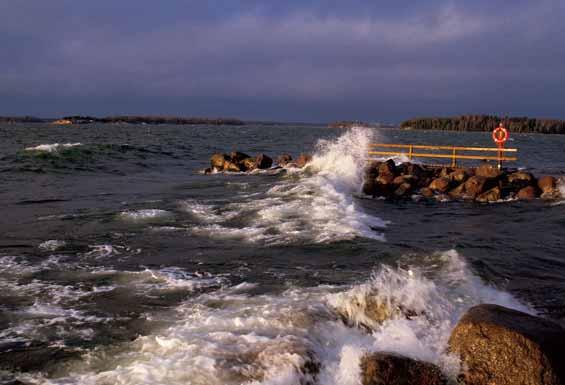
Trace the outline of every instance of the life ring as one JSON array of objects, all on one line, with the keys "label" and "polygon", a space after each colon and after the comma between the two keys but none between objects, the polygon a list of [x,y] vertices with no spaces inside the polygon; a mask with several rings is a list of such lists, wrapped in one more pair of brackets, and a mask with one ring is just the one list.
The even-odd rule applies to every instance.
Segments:
[{"label": "life ring", "polygon": [[501,124],[500,126],[494,129],[492,133],[492,137],[495,143],[500,144],[502,144],[507,141],[508,137],[508,132]]}]

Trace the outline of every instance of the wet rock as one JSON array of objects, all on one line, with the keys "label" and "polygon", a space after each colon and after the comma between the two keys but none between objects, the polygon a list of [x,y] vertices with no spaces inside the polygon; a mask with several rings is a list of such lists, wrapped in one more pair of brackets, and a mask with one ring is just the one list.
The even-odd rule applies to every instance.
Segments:
[{"label": "wet rock", "polygon": [[466,181],[464,185],[465,193],[465,198],[471,199],[475,199],[479,195],[484,192],[487,184],[488,178],[481,176],[477,175],[472,177],[471,177]]},{"label": "wet rock", "polygon": [[393,160],[390,159],[385,162],[382,162],[379,167],[379,175],[395,175],[396,170],[396,166]]},{"label": "wet rock", "polygon": [[435,179],[430,183],[429,188],[435,191],[437,191],[443,193],[447,191],[448,191],[450,185],[450,181],[448,177],[440,177]]},{"label": "wet rock", "polygon": [[226,161],[224,164],[223,169],[223,171],[234,172],[240,172],[244,171],[240,165],[234,162],[230,161]]},{"label": "wet rock", "polygon": [[211,174],[213,170],[211,169],[213,168],[207,168],[204,170],[204,174],[206,175]]},{"label": "wet rock", "polygon": [[461,183],[461,184],[449,192],[448,195],[453,199],[463,199],[465,196],[465,192],[466,192],[464,183]]},{"label": "wet rock", "polygon": [[411,175],[418,179],[419,179],[428,175],[428,172],[421,166],[417,164],[409,163],[405,163],[403,169],[403,175]]},{"label": "wet rock", "polygon": [[376,186],[376,182],[374,178],[366,178],[363,184],[362,188],[362,192],[367,195],[374,195]]},{"label": "wet rock", "polygon": [[551,193],[555,191],[556,189],[556,178],[555,178],[551,176],[543,176],[538,179],[538,180],[537,184],[540,190],[544,193]]},{"label": "wet rock", "polygon": [[449,177],[449,176],[453,171],[453,169],[448,167],[444,167],[440,169],[439,168],[439,172],[438,177]]},{"label": "wet rock", "polygon": [[420,193],[423,197],[428,198],[432,198],[434,197],[434,193],[433,190],[428,187],[424,187],[420,189]]},{"label": "wet rock", "polygon": [[497,186],[479,195],[476,199],[479,202],[495,202],[501,199],[501,189]]},{"label": "wet rock", "polygon": [[395,189],[394,194],[397,198],[406,197],[412,190],[412,185],[409,183],[405,182],[401,184]]},{"label": "wet rock", "polygon": [[260,154],[256,157],[255,162],[255,167],[259,169],[267,169],[271,167],[273,163],[273,161],[271,158],[264,154]]},{"label": "wet rock", "polygon": [[365,385],[444,385],[448,382],[437,366],[430,363],[419,361],[393,353],[377,352],[363,356],[360,363],[362,384]]},{"label": "wet rock", "polygon": [[467,169],[456,169],[455,171],[451,172],[448,176],[450,180],[456,183],[462,183],[466,181],[469,178],[470,174]]},{"label": "wet rock", "polygon": [[500,170],[499,171],[498,166],[492,163],[483,162],[480,166],[477,167],[475,171],[475,175],[478,176],[488,178],[497,178],[502,174]]},{"label": "wet rock", "polygon": [[292,162],[292,156],[289,154],[281,154],[281,155],[277,157],[276,163],[280,166],[284,166],[291,162]]},{"label": "wet rock", "polygon": [[377,183],[383,185],[392,185],[395,178],[393,174],[388,174],[384,173],[386,174],[379,174],[376,180]]},{"label": "wet rock", "polygon": [[489,384],[506,385],[524,384],[533,385],[561,385],[565,383],[565,365],[563,365],[563,352],[565,348],[565,329],[553,322],[521,312],[496,305],[483,304],[471,308],[460,320],[450,336],[449,349],[460,356],[463,364],[462,378],[467,385],[485,385]]},{"label": "wet rock", "polygon": [[230,157],[226,154],[225,154],[215,153],[217,154],[213,154],[210,160],[211,168],[220,171],[224,170],[224,166],[225,162],[230,161]]},{"label": "wet rock", "polygon": [[524,183],[527,185],[531,184],[534,180],[534,178],[532,174],[525,172],[519,171],[521,172],[517,172],[510,174],[509,174],[507,178],[509,183],[514,184],[517,182]]},{"label": "wet rock", "polygon": [[533,186],[528,186],[519,190],[517,194],[517,198],[520,200],[532,200],[536,198],[537,197],[536,190]]},{"label": "wet rock", "polygon": [[240,163],[240,167],[244,169],[246,170],[244,171],[251,171],[255,169],[256,167],[256,159],[251,157],[250,158],[246,158],[241,161]]},{"label": "wet rock", "polygon": [[307,163],[311,162],[312,158],[312,156],[308,154],[300,154],[298,158],[295,163],[298,167],[303,168]]},{"label": "wet rock", "polygon": [[238,163],[242,162],[244,159],[249,158],[250,158],[250,156],[244,153],[236,151],[234,151],[230,153],[230,159],[232,162],[237,164]]}]

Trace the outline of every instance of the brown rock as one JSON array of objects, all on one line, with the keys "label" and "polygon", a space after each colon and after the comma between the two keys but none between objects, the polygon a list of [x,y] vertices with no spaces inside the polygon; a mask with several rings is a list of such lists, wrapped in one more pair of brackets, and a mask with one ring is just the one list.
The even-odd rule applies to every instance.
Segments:
[{"label": "brown rock", "polygon": [[521,184],[524,184],[524,187],[531,184],[534,180],[534,177],[529,173],[519,171],[521,172],[516,172],[509,175],[508,176],[508,182],[512,184],[516,184],[517,182]]},{"label": "brown rock", "polygon": [[471,308],[460,320],[450,336],[449,345],[451,351],[460,355],[463,366],[462,376],[466,385],[514,385],[518,384],[537,385],[561,385],[565,383],[565,365],[563,365],[563,353],[565,346],[565,330],[559,325],[550,321],[496,305],[483,304]]},{"label": "brown rock", "polygon": [[398,186],[394,192],[394,194],[395,196],[400,198],[405,196],[412,191],[412,186],[410,183],[404,182]]},{"label": "brown rock", "polygon": [[292,162],[292,156],[289,154],[281,154],[277,159],[276,163],[281,166],[284,166],[291,162]]},{"label": "brown rock", "polygon": [[312,160],[312,156],[308,154],[300,154],[298,158],[295,163],[298,167],[302,168],[308,163]]},{"label": "brown rock", "polygon": [[230,161],[226,161],[224,164],[224,166],[223,171],[234,172],[241,172],[243,171],[239,164]]},{"label": "brown rock", "polygon": [[537,195],[536,193],[536,189],[532,186],[528,186],[519,190],[517,194],[517,198],[520,200],[531,200],[535,199]]},{"label": "brown rock", "polygon": [[462,183],[454,189],[449,192],[448,195],[453,199],[463,199],[465,194],[465,185],[466,184]]},{"label": "brown rock", "polygon": [[224,169],[224,166],[225,162],[230,160],[230,158],[227,154],[223,154],[217,153],[213,155],[212,156],[210,160],[211,168],[220,171]]},{"label": "brown rock", "polygon": [[396,167],[394,161],[390,159],[385,162],[382,162],[379,167],[379,174],[382,175],[388,174],[389,175],[394,175],[396,171]]},{"label": "brown rock", "polygon": [[458,183],[462,183],[466,181],[467,180],[469,176],[469,172],[465,169],[461,168],[462,169],[457,169],[448,175],[451,181]]},{"label": "brown rock", "polygon": [[245,159],[248,158],[250,158],[250,156],[244,153],[236,151],[232,151],[230,155],[230,158],[233,163],[239,163]]},{"label": "brown rock", "polygon": [[448,177],[453,171],[453,169],[448,167],[444,167],[440,169],[439,173],[439,177]]},{"label": "brown rock", "polygon": [[552,193],[555,189],[556,191],[556,180],[557,179],[552,176],[543,176],[538,179],[538,186],[543,193]]},{"label": "brown rock", "polygon": [[476,199],[479,202],[495,202],[501,199],[501,189],[497,186],[479,195]]},{"label": "brown rock", "polygon": [[482,176],[472,176],[466,181],[464,185],[465,193],[465,197],[472,199],[484,192],[486,184],[488,179]]},{"label": "brown rock", "polygon": [[427,176],[428,172],[421,166],[417,164],[410,163],[406,163],[404,166],[403,173],[405,175],[411,175],[415,177],[417,179]]},{"label": "brown rock", "polygon": [[434,195],[433,190],[427,187],[424,187],[420,189],[420,194],[426,198],[433,198]]},{"label": "brown rock", "polygon": [[479,176],[487,178],[497,178],[501,175],[501,171],[498,168],[498,166],[492,163],[483,162],[480,166],[476,168],[475,173],[476,176]]},{"label": "brown rock", "polygon": [[376,182],[382,185],[388,185],[393,184],[393,182],[395,178],[393,174],[378,174],[380,175],[376,178]]},{"label": "brown rock", "polygon": [[377,352],[363,356],[360,363],[361,369],[362,385],[444,385],[448,382],[439,369],[433,364],[420,361],[392,353]]},{"label": "brown rock", "polygon": [[256,158],[255,163],[255,167],[259,169],[267,169],[271,167],[273,163],[273,161],[271,158],[264,154],[258,154]]},{"label": "brown rock", "polygon": [[255,169],[256,167],[256,159],[254,158],[245,158],[239,163],[241,168],[247,170],[245,171],[250,171]]},{"label": "brown rock", "polygon": [[441,192],[441,193],[445,192],[449,189],[450,183],[450,181],[448,177],[440,177],[435,179],[430,183],[429,188],[435,191]]},{"label": "brown rock", "polygon": [[363,184],[362,188],[362,192],[367,195],[374,195],[376,186],[376,183],[374,178],[366,178]]}]

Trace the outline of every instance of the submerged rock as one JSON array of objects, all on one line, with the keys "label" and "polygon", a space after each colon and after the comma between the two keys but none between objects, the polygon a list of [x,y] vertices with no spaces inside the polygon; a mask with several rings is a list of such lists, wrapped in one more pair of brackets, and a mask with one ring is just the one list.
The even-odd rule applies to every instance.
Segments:
[{"label": "submerged rock", "polygon": [[565,367],[563,357],[565,346],[565,329],[553,322],[521,312],[496,305],[483,304],[471,308],[460,320],[451,335],[449,342],[449,350],[460,355],[463,365],[462,377],[466,385],[513,385],[517,384],[540,385],[561,385],[565,383]]},{"label": "submerged rock", "polygon": [[362,384],[365,385],[447,385],[447,380],[438,367],[432,364],[412,359],[407,357],[392,353],[377,352],[363,356],[360,363]]}]

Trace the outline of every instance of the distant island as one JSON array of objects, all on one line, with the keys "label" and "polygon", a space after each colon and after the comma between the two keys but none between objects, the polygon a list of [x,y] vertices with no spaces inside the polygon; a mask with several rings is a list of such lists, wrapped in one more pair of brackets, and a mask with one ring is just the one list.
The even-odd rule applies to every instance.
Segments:
[{"label": "distant island", "polygon": [[344,121],[336,121],[329,124],[328,125],[329,128],[335,128],[346,129],[354,127],[358,127],[379,128],[391,128],[395,126],[378,122],[374,123],[370,123],[362,121],[354,120],[349,121],[348,119]]},{"label": "distant island", "polygon": [[160,124],[179,125],[245,125],[244,121],[234,118],[210,118],[188,117],[162,116],[142,116],[134,115],[112,116],[99,118],[90,116],[82,116],[77,115],[73,116],[66,116],[61,118],[47,119],[25,116],[0,116],[0,123],[49,123],[57,125],[67,125],[99,123],[128,124],[147,124],[156,125]]},{"label": "distant island", "polygon": [[483,115],[464,115],[455,117],[440,117],[418,118],[408,120],[401,123],[400,128],[404,129],[427,130],[466,131],[491,131],[502,122],[506,128],[512,132],[523,133],[565,134],[565,120],[539,119],[524,117],[506,117],[502,118],[497,116]]}]

